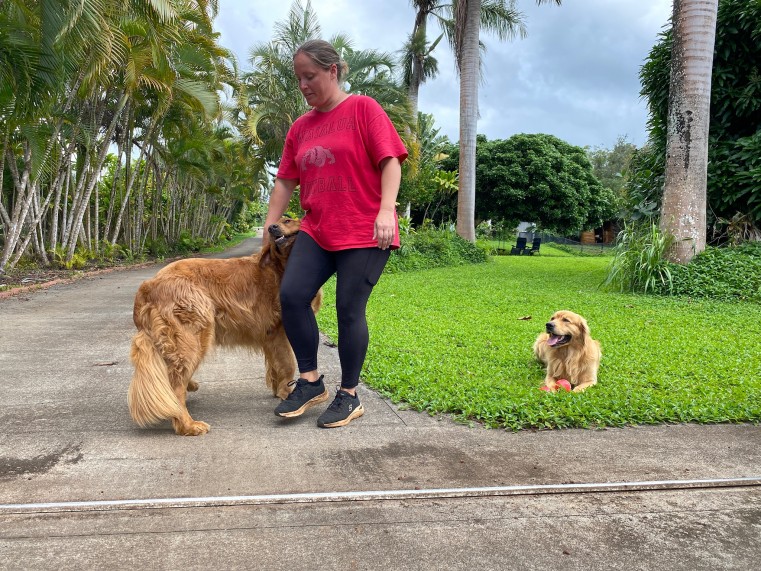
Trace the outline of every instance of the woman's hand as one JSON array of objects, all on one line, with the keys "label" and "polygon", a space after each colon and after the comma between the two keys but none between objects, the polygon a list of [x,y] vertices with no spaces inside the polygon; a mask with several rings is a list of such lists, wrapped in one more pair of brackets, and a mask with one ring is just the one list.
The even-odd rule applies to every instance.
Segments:
[{"label": "woman's hand", "polygon": [[378,239],[378,247],[384,250],[390,247],[393,242],[395,237],[396,223],[393,211],[381,209],[376,218],[374,228],[374,234],[373,239]]},{"label": "woman's hand", "polygon": [[293,192],[299,181],[293,180],[276,178],[273,189],[270,196],[268,212],[266,216],[263,229],[262,244],[263,249],[269,244],[269,237],[268,226],[278,221],[286,210],[290,199]]}]

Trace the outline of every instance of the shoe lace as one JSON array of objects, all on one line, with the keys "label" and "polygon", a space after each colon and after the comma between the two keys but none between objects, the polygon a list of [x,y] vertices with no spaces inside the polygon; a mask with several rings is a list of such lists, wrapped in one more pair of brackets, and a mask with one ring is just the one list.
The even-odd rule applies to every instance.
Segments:
[{"label": "shoe lace", "polygon": [[302,384],[297,381],[299,380],[293,380],[288,383],[288,387],[293,386],[295,387],[286,398],[286,400],[300,400],[302,393]]},{"label": "shoe lace", "polygon": [[345,398],[350,398],[350,395],[338,389],[335,398],[331,404],[328,408],[330,410],[336,411],[340,410],[342,403]]}]

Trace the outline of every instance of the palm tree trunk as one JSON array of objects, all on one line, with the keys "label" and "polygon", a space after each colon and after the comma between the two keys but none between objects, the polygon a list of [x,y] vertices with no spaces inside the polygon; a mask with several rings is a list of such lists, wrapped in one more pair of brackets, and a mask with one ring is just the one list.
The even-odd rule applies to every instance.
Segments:
[{"label": "palm tree trunk", "polygon": [[661,230],[677,238],[667,256],[671,262],[683,264],[689,263],[693,256],[705,249],[706,235],[707,171],[712,67],[718,5],[718,0],[673,0],[673,43],[671,61],[665,182],[660,225]]},{"label": "palm tree trunk", "polygon": [[[425,53],[412,53],[412,70],[408,92],[408,98],[411,106],[413,122],[417,121],[419,94],[420,87],[423,81],[424,63]],[[426,38],[427,18],[428,13],[423,12],[417,14],[415,25],[413,32],[413,38],[421,36]]]},{"label": "palm tree trunk", "polygon": [[132,146],[132,135],[128,139],[128,143],[125,150],[127,163],[125,166],[125,189],[123,199],[121,205],[113,230],[111,237],[111,244],[115,245],[121,229],[123,217],[130,198],[131,191],[139,171],[139,166],[145,155],[148,143],[152,138],[159,121],[159,116],[154,116],[145,135],[145,142],[142,147],[137,160],[132,166],[129,148],[130,150]]},{"label": "palm tree trunk", "polygon": [[458,57],[460,73],[460,136],[459,147],[460,167],[456,229],[458,235],[471,242],[475,242],[475,221],[476,139],[477,131],[478,103],[479,57],[479,41],[481,0],[460,0],[458,19],[464,18],[464,22],[458,22],[457,27],[460,31]]},{"label": "palm tree trunk", "polygon": [[82,200],[74,218],[76,231],[70,238],[67,254],[67,261],[73,258],[79,231],[84,215],[84,210],[89,204],[91,194],[102,170],[110,145],[112,136],[124,108],[127,102],[128,96],[126,92],[122,91],[116,107],[114,110],[114,115],[112,120],[105,132],[99,150],[96,144],[92,149],[98,151],[94,165],[89,175],[89,179],[85,188]]},{"label": "palm tree trunk", "polygon": [[3,134],[3,143],[0,149],[0,223],[6,228],[10,227],[11,221],[7,211],[3,204],[3,186],[6,155],[6,150],[8,146],[8,130],[6,129]]},{"label": "palm tree trunk", "polygon": [[52,209],[51,229],[49,235],[49,250],[54,252],[58,242],[58,228],[61,206],[62,192],[64,184],[68,178],[71,165],[68,155],[66,158],[66,164],[61,166],[59,174],[56,178],[55,189],[55,197]]},{"label": "palm tree trunk", "polygon": [[33,199],[32,192],[32,186],[29,179],[32,167],[31,162],[31,146],[25,142],[23,152],[23,159],[24,167],[23,174],[19,173],[16,163],[16,157],[7,148],[8,159],[7,164],[13,179],[16,196],[11,217],[11,224],[7,226],[6,231],[4,248],[0,257],[0,272],[2,272],[18,245],[24,224]]}]

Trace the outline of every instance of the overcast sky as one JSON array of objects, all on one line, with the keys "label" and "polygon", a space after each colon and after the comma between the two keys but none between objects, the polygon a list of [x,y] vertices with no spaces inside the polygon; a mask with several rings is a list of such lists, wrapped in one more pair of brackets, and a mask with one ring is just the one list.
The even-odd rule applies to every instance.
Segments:
[{"label": "overcast sky", "polygon": [[[564,0],[563,6],[549,5],[537,6],[535,0],[519,0],[517,4],[524,15],[528,33],[526,38],[503,42],[484,34],[480,37],[487,47],[484,59],[485,83],[479,87],[479,132],[490,140],[507,138],[517,133],[549,133],[575,145],[612,148],[620,135],[639,147],[646,142],[647,104],[640,98],[639,69],[671,16],[672,0]],[[311,0],[325,39],[342,32],[353,40],[355,48],[397,52],[410,34],[414,21],[414,12],[408,0]],[[221,35],[221,44],[235,52],[242,70],[250,69],[248,58],[251,46],[272,39],[274,23],[285,20],[292,5],[290,0],[219,0],[219,14],[214,24]],[[422,112],[433,114],[437,126],[455,143],[459,138],[459,86],[449,48],[443,40],[435,50],[440,70],[439,76],[421,87],[419,107]],[[429,39],[433,39],[438,28],[429,24]]]}]

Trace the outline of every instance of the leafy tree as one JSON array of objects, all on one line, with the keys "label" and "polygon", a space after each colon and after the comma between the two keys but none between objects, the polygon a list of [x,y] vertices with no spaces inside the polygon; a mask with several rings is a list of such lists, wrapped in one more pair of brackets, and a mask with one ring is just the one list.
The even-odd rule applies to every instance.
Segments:
[{"label": "leafy tree", "polygon": [[[719,0],[711,86],[711,99],[708,162],[707,195],[709,224],[716,227],[721,219],[731,220],[739,213],[752,223],[758,224],[761,219],[761,66],[761,43],[758,39],[761,32],[761,3],[757,0]],[[649,143],[636,153],[632,163],[629,195],[634,212],[652,212],[660,207],[664,185],[669,89],[669,77],[673,35],[670,29],[663,33],[641,69],[642,95],[648,99],[649,116]]]},{"label": "leafy tree", "polygon": [[636,150],[636,146],[628,141],[625,136],[621,136],[617,140],[612,150],[599,147],[593,148],[586,148],[588,157],[592,166],[594,174],[603,185],[612,190],[618,198],[624,198],[626,193],[625,183],[627,179],[629,167],[633,155]]},{"label": "leafy tree", "polygon": [[401,204],[409,204],[410,214],[416,222],[421,222],[428,217],[433,218],[437,207],[447,196],[452,194],[451,180],[456,180],[456,173],[442,170],[441,161],[446,157],[447,149],[450,145],[448,138],[440,133],[440,128],[435,127],[433,115],[418,112],[418,118],[413,135],[419,148],[417,166],[413,168],[405,162],[403,166],[403,175],[398,199]]},{"label": "leafy tree", "polygon": [[[224,84],[234,84],[232,53],[218,45],[213,25],[218,2],[176,0],[132,0],[124,2],[53,0],[11,0],[0,3],[0,252],[0,272],[15,265],[23,255],[33,255],[43,264],[49,264],[51,251],[64,263],[70,263],[79,247],[96,252],[106,237],[114,244],[118,238],[138,256],[149,235],[170,235],[166,228],[185,224],[209,240],[218,235],[231,200],[215,183],[221,179],[214,169],[231,161],[212,161],[212,149],[217,145],[211,123],[219,118],[219,94]],[[172,151],[185,145],[190,151],[176,155],[194,159],[174,162]],[[105,187],[102,175],[109,164],[113,171]],[[114,146],[118,156],[109,163],[106,158]]]},{"label": "leafy tree", "polygon": [[[565,235],[577,234],[582,230],[599,226],[616,213],[616,198],[612,191],[600,183],[594,175],[591,165],[583,148],[571,145],[551,135],[543,134],[518,134],[506,140],[489,141],[479,134],[477,144],[476,203],[476,217],[480,220],[490,219],[504,222],[507,227],[514,227],[521,221],[535,222],[539,228]],[[457,156],[443,162],[444,168],[456,167]]]}]

